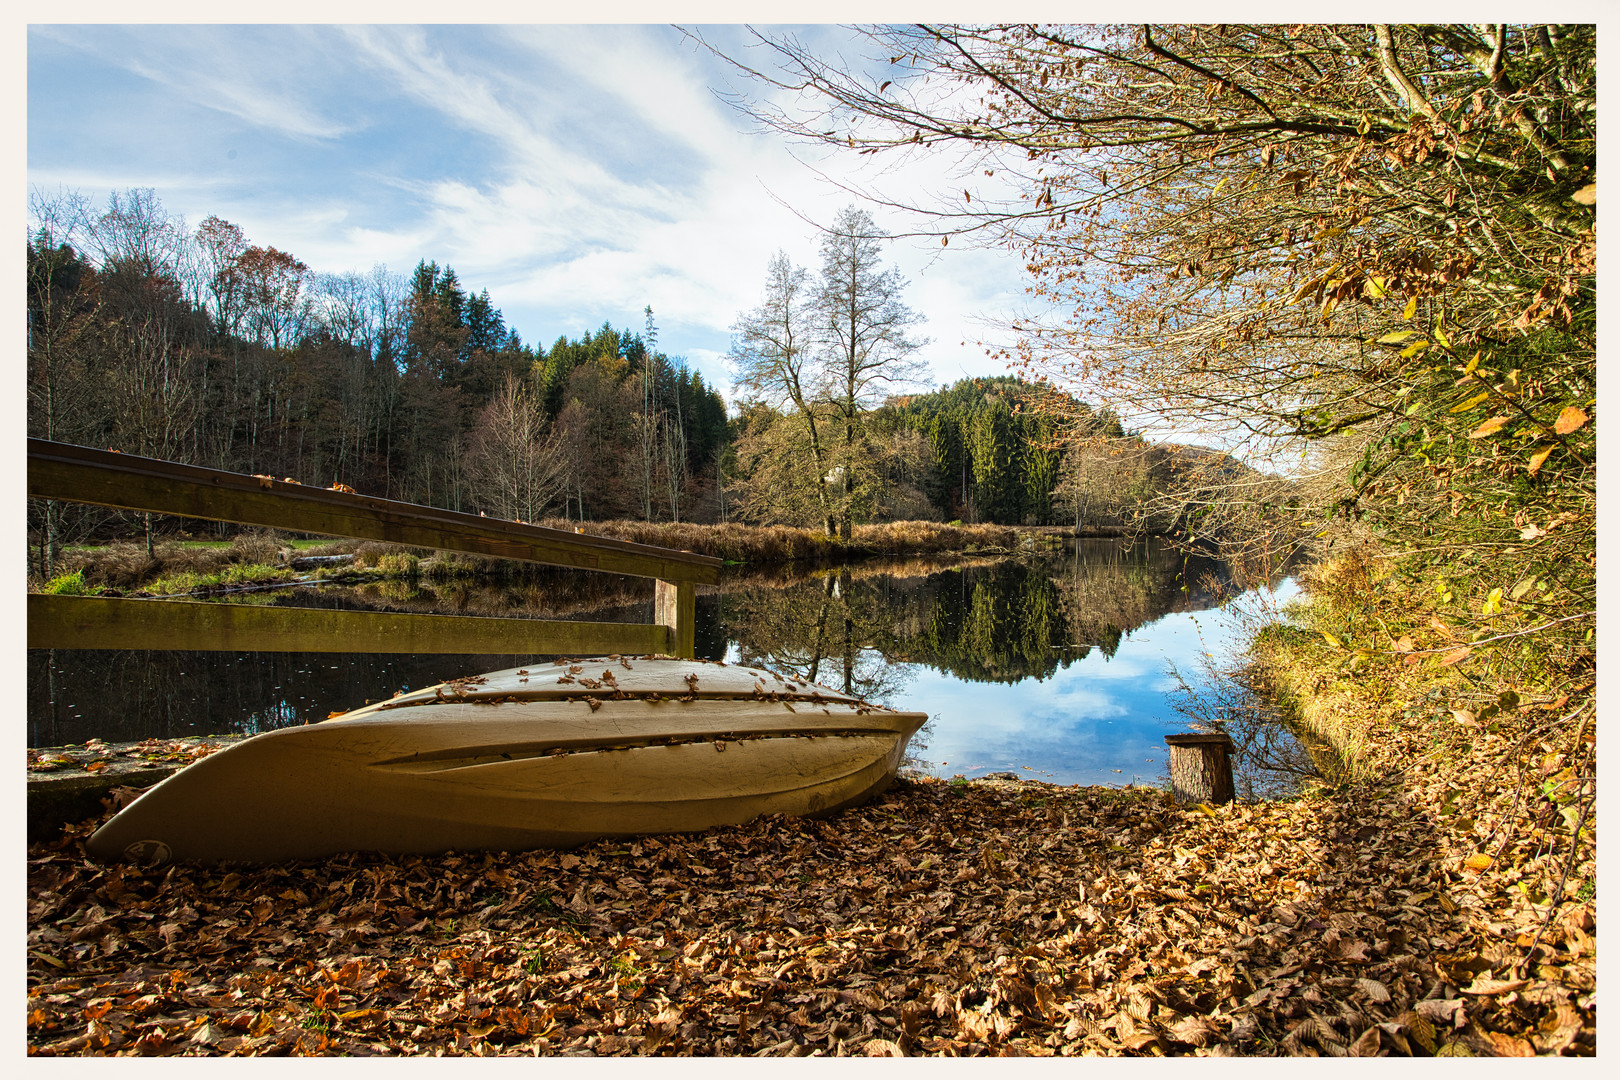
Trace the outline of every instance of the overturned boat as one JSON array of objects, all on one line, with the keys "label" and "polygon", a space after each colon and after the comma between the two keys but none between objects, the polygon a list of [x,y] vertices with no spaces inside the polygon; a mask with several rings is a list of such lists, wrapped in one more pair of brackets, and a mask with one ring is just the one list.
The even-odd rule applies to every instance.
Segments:
[{"label": "overturned boat", "polygon": [[141,861],[270,862],[356,851],[403,853],[571,847],[601,837],[698,831],[770,814],[817,816],[862,803],[889,786],[925,713],[891,711],[841,692],[751,667],[702,661],[614,656],[471,677],[405,694],[315,724],[266,732],[202,759],[152,787],[95,832],[85,846],[95,857]]}]

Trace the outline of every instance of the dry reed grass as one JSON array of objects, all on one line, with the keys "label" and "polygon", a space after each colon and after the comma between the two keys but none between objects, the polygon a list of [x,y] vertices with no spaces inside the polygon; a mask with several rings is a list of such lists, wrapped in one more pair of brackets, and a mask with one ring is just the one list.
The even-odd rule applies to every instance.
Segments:
[{"label": "dry reed grass", "polygon": [[856,526],[849,541],[828,537],[818,530],[779,525],[757,526],[731,522],[711,525],[684,523],[651,523],[622,520],[580,524],[550,518],[540,524],[549,527],[687,551],[735,562],[755,563],[854,558],[883,554],[937,553],[993,548],[1011,550],[1017,546],[1018,530],[996,525],[951,526],[922,520]]},{"label": "dry reed grass", "polygon": [[1359,680],[1349,680],[1321,651],[1261,640],[1252,649],[1254,665],[1249,671],[1252,685],[1296,725],[1316,765],[1331,785],[1365,782],[1373,779],[1369,748],[1380,719],[1380,703],[1366,694]]},{"label": "dry reed grass", "polygon": [[1348,613],[1370,608],[1378,573],[1377,546],[1371,542],[1361,541],[1342,548],[1335,555],[1320,560],[1306,568],[1301,575],[1302,584],[1314,601],[1326,607],[1329,618],[1340,619]]}]

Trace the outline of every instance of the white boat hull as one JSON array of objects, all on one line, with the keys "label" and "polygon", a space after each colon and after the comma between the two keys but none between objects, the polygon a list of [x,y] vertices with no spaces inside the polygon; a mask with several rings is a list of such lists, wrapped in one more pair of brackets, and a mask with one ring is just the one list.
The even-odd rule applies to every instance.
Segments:
[{"label": "white boat hull", "polygon": [[614,658],[528,671],[517,669],[421,691],[313,725],[267,732],[201,760],[152,788],[96,832],[85,845],[93,856],[144,861],[270,862],[358,851],[402,853],[571,847],[604,836],[691,832],[773,813],[811,817],[859,804],[889,786],[926,714],[889,711],[822,687],[799,684],[750,668],[700,662]]}]

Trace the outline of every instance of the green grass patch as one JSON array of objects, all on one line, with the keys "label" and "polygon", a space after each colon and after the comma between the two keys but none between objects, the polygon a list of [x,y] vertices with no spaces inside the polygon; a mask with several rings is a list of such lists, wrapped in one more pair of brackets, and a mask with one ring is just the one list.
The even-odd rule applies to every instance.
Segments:
[{"label": "green grass patch", "polygon": [[59,575],[53,578],[42,587],[41,591],[48,595],[91,596],[98,595],[105,591],[103,587],[98,585],[87,585],[84,580],[82,569]]},{"label": "green grass patch", "polygon": [[210,592],[294,580],[297,574],[288,569],[260,564],[234,564],[217,571],[205,573],[183,571],[157,579],[144,587],[143,591],[159,595],[183,595],[201,592]]}]

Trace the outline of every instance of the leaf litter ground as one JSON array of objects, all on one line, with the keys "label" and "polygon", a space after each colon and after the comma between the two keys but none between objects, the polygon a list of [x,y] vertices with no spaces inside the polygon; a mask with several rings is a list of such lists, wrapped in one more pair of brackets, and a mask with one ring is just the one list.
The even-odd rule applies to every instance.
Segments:
[{"label": "leaf litter ground", "polygon": [[569,852],[368,856],[258,868],[105,866],[86,859],[80,844],[96,821],[28,849],[28,1051],[35,1055],[1250,1055],[1581,1055],[1595,1052],[1595,917],[1588,901],[1538,908],[1494,869],[1474,869],[1468,831],[1434,810],[1449,783],[1407,746],[1397,780],[1293,800],[1184,808],[1157,790],[1059,787],[1035,783],[905,781],[871,804],[820,822],[774,817],[701,834],[600,842]]}]

